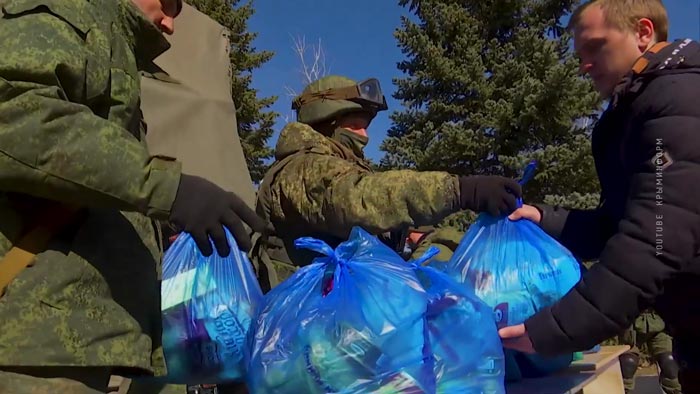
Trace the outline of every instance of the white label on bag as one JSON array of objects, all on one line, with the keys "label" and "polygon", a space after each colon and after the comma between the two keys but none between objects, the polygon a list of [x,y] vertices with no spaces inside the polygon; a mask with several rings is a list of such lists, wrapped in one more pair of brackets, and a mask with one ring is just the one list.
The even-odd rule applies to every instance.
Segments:
[{"label": "white label on bag", "polygon": [[[168,279],[162,281],[161,288],[161,310],[165,310],[188,301],[195,297],[199,297],[207,293],[216,289],[216,284],[209,274],[208,270],[205,265],[179,274]],[[199,283],[195,285],[195,277]]]}]

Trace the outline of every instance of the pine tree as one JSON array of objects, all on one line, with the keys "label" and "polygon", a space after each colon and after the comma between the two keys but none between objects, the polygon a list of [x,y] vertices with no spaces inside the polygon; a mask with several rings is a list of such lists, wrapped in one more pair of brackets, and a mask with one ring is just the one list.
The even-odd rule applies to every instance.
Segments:
[{"label": "pine tree", "polygon": [[255,11],[251,1],[241,4],[241,0],[191,0],[187,2],[210,17],[229,30],[230,36],[230,56],[232,68],[232,95],[237,111],[238,131],[249,170],[253,181],[257,183],[262,179],[268,166],[263,162],[272,156],[273,150],[266,144],[274,132],[273,127],[278,114],[267,109],[277,100],[277,96],[258,98],[258,91],[251,86],[253,78],[253,71],[267,62],[273,57],[274,53],[270,51],[257,51],[252,43],[258,34],[248,31],[248,21]]},{"label": "pine tree", "polygon": [[382,168],[414,168],[420,170],[443,170],[462,175],[489,174],[517,177],[529,159],[538,159],[538,170],[535,177],[524,189],[526,202],[555,202],[577,207],[589,207],[597,202],[598,184],[590,151],[590,123],[595,120],[600,101],[589,83],[578,75],[578,66],[570,47],[570,37],[558,21],[577,3],[573,0],[399,0],[399,4],[410,9],[418,19],[416,23],[405,17],[395,36],[406,58],[397,67],[407,76],[393,80],[398,89],[394,96],[405,108],[392,114],[393,124],[381,148],[386,153],[381,162]]}]

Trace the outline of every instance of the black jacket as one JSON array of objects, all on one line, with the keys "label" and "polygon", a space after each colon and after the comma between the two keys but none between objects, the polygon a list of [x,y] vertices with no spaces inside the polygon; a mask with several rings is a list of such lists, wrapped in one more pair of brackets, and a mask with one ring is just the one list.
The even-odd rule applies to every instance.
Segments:
[{"label": "black jacket", "polygon": [[676,336],[693,342],[700,338],[700,259],[698,253],[700,245],[700,44],[687,40],[660,44],[637,61],[634,70],[618,85],[607,108],[593,132],[592,148],[602,192],[599,208],[587,211],[539,206],[543,214],[541,227],[581,258],[599,260],[567,295],[556,304],[539,312],[525,323],[535,349],[543,355],[583,350],[619,333],[631,324],[643,309],[654,305]]}]

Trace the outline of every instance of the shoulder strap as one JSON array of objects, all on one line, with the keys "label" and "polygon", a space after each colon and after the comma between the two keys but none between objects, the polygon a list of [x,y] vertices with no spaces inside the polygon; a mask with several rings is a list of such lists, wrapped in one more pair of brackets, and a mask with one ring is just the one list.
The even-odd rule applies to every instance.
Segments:
[{"label": "shoulder strap", "polygon": [[655,44],[641,55],[634,64],[632,69],[635,74],[639,74],[643,72],[649,64],[650,60],[650,56],[654,55],[671,44],[668,42],[660,42]]},{"label": "shoulder strap", "polygon": [[39,222],[20,238],[20,239],[0,260],[0,297],[4,293],[5,289],[24,269],[33,264],[37,254],[43,251],[47,248],[49,242],[60,230],[66,227],[75,220],[77,216],[78,208],[70,206],[56,206],[52,204],[50,209],[46,209],[40,216]]}]

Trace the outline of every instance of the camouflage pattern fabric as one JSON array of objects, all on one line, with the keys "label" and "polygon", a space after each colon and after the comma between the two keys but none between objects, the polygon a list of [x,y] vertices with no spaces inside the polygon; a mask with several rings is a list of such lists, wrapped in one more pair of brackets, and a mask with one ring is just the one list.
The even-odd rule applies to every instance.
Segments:
[{"label": "camouflage pattern fabric", "polygon": [[431,247],[438,247],[439,253],[431,259],[426,262],[427,263],[434,261],[446,262],[449,261],[464,235],[465,233],[451,227],[440,227],[442,228],[437,228],[426,235],[420,242],[411,255],[410,259],[418,259]]},{"label": "camouflage pattern fabric", "polygon": [[158,277],[161,248],[154,219],[167,219],[179,183],[180,165],[169,159],[151,157],[145,145],[138,107],[139,93],[138,59],[146,63],[168,48],[167,41],[150,21],[128,0],[4,0],[0,22],[0,196],[0,256],[4,255],[28,226],[32,213],[52,200],[82,205],[87,215],[74,230],[53,240],[47,251],[38,254],[35,265],[24,270],[8,287],[0,302],[0,366],[120,366],[157,374],[165,372],[160,341],[161,330]]},{"label": "camouflage pattern fabric", "polygon": [[[640,348],[645,343],[648,348],[648,352],[652,357],[652,363],[660,355],[673,353],[673,342],[672,337],[665,332],[665,323],[661,317],[653,310],[646,310],[638,316],[633,325],[624,332],[619,338],[620,343],[628,345],[632,348],[628,352],[635,355],[639,359],[641,353]],[[681,386],[678,379],[671,379],[660,376],[660,384],[665,394],[677,394],[681,393]],[[626,392],[630,392],[634,390],[635,384],[634,377],[623,379]]]},{"label": "camouflage pattern fabric", "polygon": [[398,170],[374,173],[363,157],[358,157],[351,148],[321,134],[305,124],[295,122],[289,124],[282,130],[276,148],[276,161],[266,175],[259,190],[256,208],[258,214],[272,222],[282,240],[290,261],[298,267],[310,263],[314,255],[305,251],[296,250],[293,245],[294,240],[302,236],[310,236],[322,239],[332,246],[347,238],[352,227],[359,226],[375,234],[426,224],[434,224],[448,215],[459,210],[459,188],[457,176],[442,172],[420,172],[409,170]]},{"label": "camouflage pattern fabric", "polygon": [[286,252],[284,241],[280,238],[276,236],[266,236],[259,234],[255,234],[253,238],[253,247],[249,254],[250,260],[254,267],[262,292],[266,293],[294,274],[298,268],[292,263],[290,258]]},{"label": "camouflage pattern fabric", "polygon": [[[621,335],[619,339],[622,344],[628,345],[632,348],[628,351],[638,356],[640,355],[640,351],[639,347],[646,343],[648,344],[650,355],[654,356],[663,353],[668,353],[672,352],[672,340],[670,336],[664,332],[665,328],[665,323],[661,317],[652,310],[647,310],[639,315],[632,326]],[[659,339],[655,339],[658,335]]]}]

